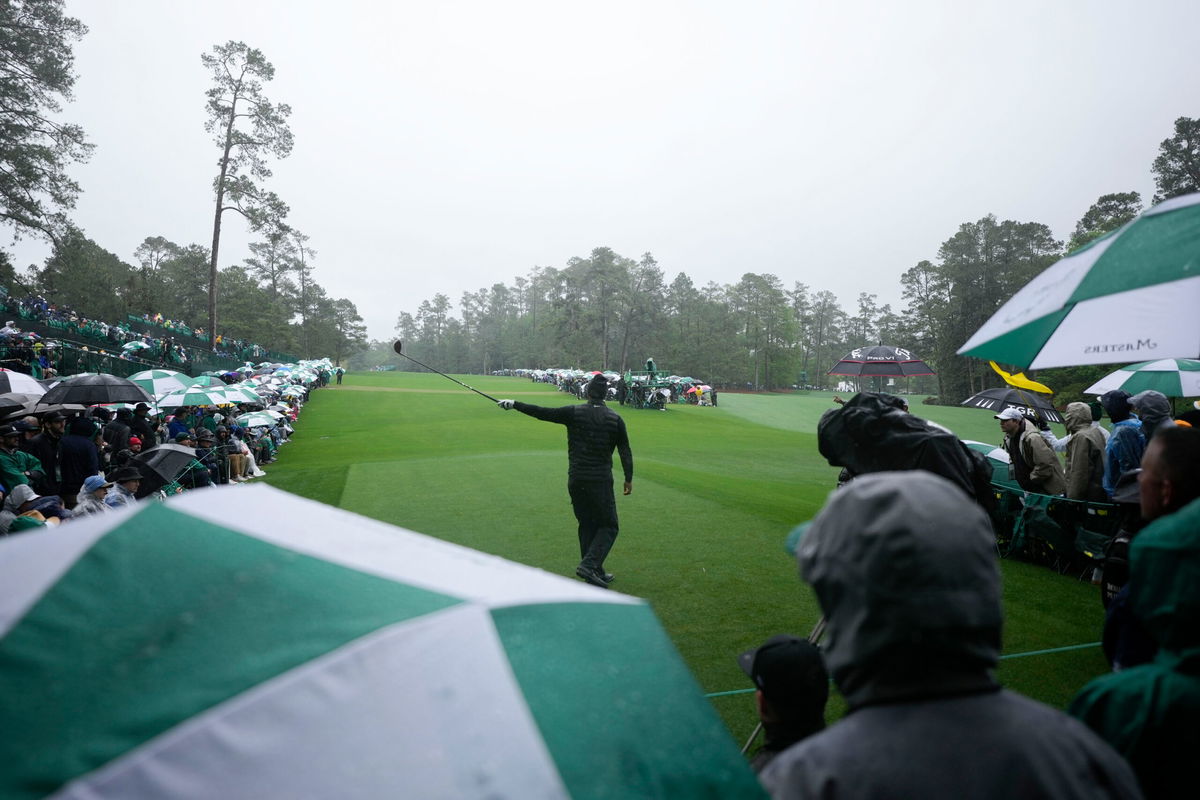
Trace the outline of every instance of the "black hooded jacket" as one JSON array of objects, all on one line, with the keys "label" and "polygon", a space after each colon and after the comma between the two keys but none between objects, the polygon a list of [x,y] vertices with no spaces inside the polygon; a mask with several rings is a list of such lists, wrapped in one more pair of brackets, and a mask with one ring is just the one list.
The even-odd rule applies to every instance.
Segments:
[{"label": "black hooded jacket", "polygon": [[92,420],[77,416],[70,422],[67,434],[63,436],[59,446],[60,494],[73,497],[79,490],[86,478],[99,472],[100,466],[98,449],[92,440],[97,426]]},{"label": "black hooded jacket", "polygon": [[855,475],[878,472],[920,469],[939,475],[949,480],[988,510],[995,503],[990,484],[992,471],[983,455],[967,447],[954,435],[900,409],[886,395],[864,392],[853,397],[840,408],[827,411],[818,424],[818,443],[820,452],[831,465],[848,468]]}]

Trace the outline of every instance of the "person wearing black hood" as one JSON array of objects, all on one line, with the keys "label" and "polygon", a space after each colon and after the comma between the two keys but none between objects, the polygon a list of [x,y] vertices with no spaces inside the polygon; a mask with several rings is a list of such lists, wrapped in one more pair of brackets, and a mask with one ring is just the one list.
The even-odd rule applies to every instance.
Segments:
[{"label": "person wearing black hood", "polygon": [[827,621],[825,662],[849,709],[841,721],[785,750],[761,773],[760,780],[773,798],[1023,798],[1140,798],[1136,778],[1122,758],[1086,726],[1055,709],[1001,688],[993,676],[1001,652],[1003,609],[993,530],[988,515],[951,481],[923,470],[862,474],[836,493],[802,534],[796,553],[801,575],[812,587]]},{"label": "person wearing black hood", "polygon": [[604,562],[618,535],[618,518],[612,478],[612,452],[618,450],[624,474],[623,495],[632,493],[633,461],[624,419],[604,404],[609,384],[602,374],[598,374],[587,384],[585,404],[549,408],[503,399],[496,403],[504,410],[514,409],[541,420],[561,424],[567,427],[569,465],[568,489],[578,526],[581,561],[576,570],[577,576],[592,585],[606,588],[614,577],[604,571]]},{"label": "person wearing black hood", "polygon": [[75,417],[70,421],[67,434],[62,437],[59,448],[59,467],[61,478],[59,485],[59,491],[65,505],[70,509],[74,506],[79,491],[87,477],[100,473],[100,458],[99,451],[94,441],[97,426],[94,421],[85,417]]}]

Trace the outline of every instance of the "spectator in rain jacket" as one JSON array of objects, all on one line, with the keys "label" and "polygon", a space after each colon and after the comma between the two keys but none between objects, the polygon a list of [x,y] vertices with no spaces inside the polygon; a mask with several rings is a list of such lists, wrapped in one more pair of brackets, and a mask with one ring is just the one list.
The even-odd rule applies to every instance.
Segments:
[{"label": "spectator in rain jacket", "polygon": [[87,478],[77,495],[75,507],[73,511],[74,516],[99,513],[107,513],[113,508],[105,503],[105,497],[114,484],[98,474]]},{"label": "spectator in rain jacket", "polygon": [[1026,491],[1049,495],[1062,495],[1066,488],[1065,476],[1057,456],[1041,436],[1034,424],[1024,417],[1016,408],[1008,407],[995,416],[1005,434],[1004,449],[1008,452],[1017,482]]},{"label": "spectator in rain jacket", "polygon": [[121,508],[128,505],[133,505],[137,502],[136,495],[141,483],[141,473],[136,467],[124,466],[108,474],[107,478],[114,484],[105,498],[105,504],[113,508]]},{"label": "spectator in rain jacket", "polygon": [[[1193,763],[1200,748],[1200,535],[1200,432],[1181,428],[1176,432],[1158,433],[1147,452],[1145,471],[1158,473],[1143,482],[1142,491],[1160,495],[1143,504],[1145,513],[1167,510],[1139,533],[1130,546],[1130,578],[1127,587],[1129,608],[1159,648],[1151,661],[1092,680],[1073,700],[1068,711],[1085,722],[1129,760],[1148,798],[1190,797],[1196,786]],[[1178,501],[1185,504],[1173,513],[1167,509]],[[1160,465],[1157,460],[1161,454],[1167,456]],[[1175,452],[1166,454],[1163,445]]]},{"label": "spectator in rain jacket", "polygon": [[57,495],[59,491],[58,479],[59,465],[59,446],[65,431],[66,419],[60,412],[55,411],[47,414],[43,417],[43,430],[29,441],[30,452],[38,458],[42,466],[42,470],[46,476],[46,490]]},{"label": "spectator in rain jacket", "polygon": [[1066,426],[1071,435],[1066,448],[1066,496],[1070,499],[1094,502],[1106,502],[1109,498],[1103,487],[1105,452],[1105,439],[1099,428],[1093,427],[1091,410],[1086,404],[1079,402],[1068,403],[1065,414]]},{"label": "spectator in rain jacket", "polygon": [[1129,398],[1129,404],[1137,413],[1142,423],[1142,430],[1148,445],[1157,431],[1164,427],[1175,426],[1170,402],[1163,393],[1152,390],[1145,390]]},{"label": "spectator in rain jacket", "polygon": [[1122,474],[1138,468],[1145,450],[1146,444],[1141,421],[1131,415],[1128,393],[1122,390],[1112,390],[1101,396],[1101,404],[1114,424],[1105,451],[1105,465],[1103,485],[1106,492],[1111,498],[1116,488],[1118,480]]},{"label": "spectator in rain jacket", "polygon": [[100,457],[99,450],[94,441],[97,430],[96,422],[84,417],[74,417],[67,427],[68,432],[61,440],[59,454],[59,464],[61,479],[59,483],[60,495],[66,504],[73,506],[78,492],[86,478],[100,472]]},{"label": "spectator in rain jacket", "polygon": [[25,433],[13,425],[7,425],[0,429],[0,482],[11,490],[20,485],[31,483],[31,473],[40,473],[42,469],[41,462],[34,456],[18,448]]},{"label": "spectator in rain jacket", "polygon": [[1002,607],[1001,584],[991,520],[965,493],[939,475],[914,470],[861,475],[835,493],[801,537],[797,551],[801,575],[813,588],[827,622],[826,664],[849,709],[842,720],[779,754],[760,776],[773,798],[970,798],[974,800],[1141,797],[1130,767],[1094,733],[1062,712],[1001,688],[992,676],[1001,650]]}]

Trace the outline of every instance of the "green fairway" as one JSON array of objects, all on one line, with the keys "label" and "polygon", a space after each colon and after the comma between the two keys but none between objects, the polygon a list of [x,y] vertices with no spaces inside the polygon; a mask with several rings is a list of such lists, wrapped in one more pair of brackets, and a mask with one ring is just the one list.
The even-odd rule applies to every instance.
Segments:
[{"label": "green fairway", "polygon": [[[723,693],[711,700],[739,742],[746,738],[757,721],[749,681],[736,665],[736,654],[781,631],[806,635],[819,617],[816,604],[782,545],[789,529],[817,513],[838,475],[817,453],[816,422],[831,403],[831,393],[786,395],[719,394],[720,407],[671,406],[664,412],[616,408],[627,421],[635,462],[634,494],[617,498],[622,530],[606,567],[618,576],[613,589],[648,600],[706,693]],[[398,525],[571,577],[579,557],[574,521],[566,490],[566,449],[564,428],[499,408],[437,375],[388,372],[348,374],[344,385],[318,390],[266,480],[279,488]],[[1101,652],[1094,647],[1030,656],[1020,654],[1097,642],[1103,616],[1095,587],[1035,566],[1004,560],[1006,614],[1005,653],[1000,678],[1012,688],[1061,708],[1089,678],[1107,669]],[[990,412],[919,405],[914,399],[913,412],[947,426],[964,438],[998,443],[1001,434]],[[547,385],[516,378],[455,376],[482,391],[546,406],[579,402]],[[831,700],[829,719],[842,714],[840,700]]]}]

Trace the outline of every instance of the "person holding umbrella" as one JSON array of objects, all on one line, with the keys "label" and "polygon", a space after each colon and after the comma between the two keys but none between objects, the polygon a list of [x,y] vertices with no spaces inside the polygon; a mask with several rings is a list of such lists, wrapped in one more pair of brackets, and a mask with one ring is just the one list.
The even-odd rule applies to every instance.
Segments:
[{"label": "person holding umbrella", "polygon": [[[538,419],[564,425],[567,429],[569,466],[568,489],[578,526],[581,561],[576,570],[576,575],[591,585],[607,588],[614,576],[604,571],[604,562],[618,534],[618,518],[612,478],[612,454],[615,448],[619,453],[624,474],[623,495],[632,493],[633,461],[624,420],[604,404],[608,388],[607,378],[598,373],[588,383],[586,389],[587,402],[579,405],[547,408],[506,399],[497,402],[503,410],[514,409]],[[648,362],[648,369],[653,369],[652,362]]]}]

